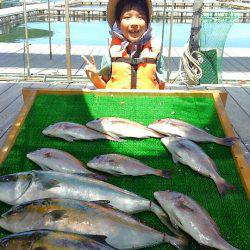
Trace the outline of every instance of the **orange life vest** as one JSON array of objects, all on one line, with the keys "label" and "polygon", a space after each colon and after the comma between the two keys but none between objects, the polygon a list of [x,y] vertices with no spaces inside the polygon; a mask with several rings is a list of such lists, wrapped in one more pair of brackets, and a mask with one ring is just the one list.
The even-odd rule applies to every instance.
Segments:
[{"label": "orange life vest", "polygon": [[160,48],[159,44],[156,40],[152,39],[146,43],[143,47],[141,52],[139,58],[131,58],[126,51],[121,49],[122,40],[117,37],[113,37],[110,44],[110,49],[109,47],[111,57],[112,67],[111,77],[106,86],[107,89],[152,89],[159,89],[159,85],[156,79],[156,64],[157,58],[160,52]]}]

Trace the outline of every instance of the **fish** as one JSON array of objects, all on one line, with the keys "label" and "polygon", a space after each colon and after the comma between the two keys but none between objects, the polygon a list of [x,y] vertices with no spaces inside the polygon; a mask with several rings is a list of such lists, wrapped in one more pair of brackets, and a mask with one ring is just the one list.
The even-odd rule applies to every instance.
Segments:
[{"label": "fish", "polygon": [[177,247],[182,246],[187,243],[185,241],[158,231],[150,227],[145,225],[132,217],[114,208],[108,204],[108,201],[98,201],[90,202],[68,199],[52,199],[43,199],[32,201],[12,207],[12,208],[0,216],[0,226],[6,230],[13,232],[19,232],[29,230],[46,229],[81,234],[105,235],[107,244],[118,249],[135,249],[157,245],[166,242],[168,242]]},{"label": "fish", "polygon": [[157,204],[134,193],[97,179],[76,175],[51,171],[45,171],[34,170],[30,171],[0,176],[0,190],[5,190],[4,192],[0,192],[0,201],[4,202],[11,205],[16,205],[25,202],[38,199],[49,198],[67,198],[87,201],[102,200],[109,200],[111,205],[120,210],[127,213],[132,214],[144,211],[150,211],[156,214],[163,224],[164,224],[171,229],[168,216],[166,214]]},{"label": "fish", "polygon": [[151,138],[149,137],[158,138],[162,138],[163,136],[147,127],[137,122],[131,121],[127,119],[120,118],[114,117],[102,117],[104,118],[99,118],[94,120],[87,123],[86,126],[92,129],[99,131],[108,135],[115,138],[124,138],[128,137],[133,138]]},{"label": "fish", "polygon": [[40,166],[43,170],[51,171],[56,171],[65,173],[80,174],[95,178],[102,180],[106,180],[107,178],[105,177],[92,172],[85,168],[81,161],[80,161],[72,155],[67,152],[62,151],[57,149],[49,148],[42,148],[35,151],[31,152],[27,154],[27,158],[31,160]]},{"label": "fish", "polygon": [[116,249],[108,245],[105,241],[106,236],[100,235],[83,235],[71,233],[43,229],[34,230],[23,232],[16,233],[12,234],[0,239],[0,249],[9,250],[44,250],[80,250],[84,249],[89,250],[109,250]]},{"label": "fish", "polygon": [[224,195],[230,190],[236,187],[230,184],[218,174],[216,165],[213,161],[198,145],[191,141],[187,139],[179,137],[166,137],[161,139],[162,142],[172,154],[173,160],[176,164],[179,162],[190,167],[195,171],[204,176],[211,178],[215,183],[220,194]]},{"label": "fish", "polygon": [[167,190],[165,191],[159,191],[154,193],[155,198],[170,217],[170,219],[175,227],[183,230],[193,238],[200,244],[205,246],[222,250],[238,250],[231,245],[222,237],[218,227],[215,222],[210,216],[209,213],[194,200],[191,198],[181,193],[175,191]]},{"label": "fish", "polygon": [[43,134],[48,136],[61,138],[67,141],[72,142],[76,140],[88,140],[93,141],[91,140],[105,139],[113,141],[122,141],[118,139],[120,138],[114,138],[110,136],[91,129],[83,125],[75,123],[69,122],[59,122],[49,126],[42,131]]},{"label": "fish", "polygon": [[154,175],[166,178],[171,178],[170,171],[165,169],[164,170],[156,169],[150,167],[144,164],[138,160],[124,155],[116,154],[107,154],[105,155],[100,155],[95,157],[87,163],[87,167],[97,170],[109,173],[115,175],[119,176],[120,175],[141,176],[148,175]]},{"label": "fish", "polygon": [[154,130],[160,133],[165,135],[176,136],[184,137],[184,138],[197,142],[212,142],[223,145],[228,146],[232,146],[236,140],[238,138],[234,137],[229,137],[223,138],[215,137],[215,136],[208,133],[206,131],[195,126],[185,122],[177,119],[167,118],[165,119],[158,120],[148,126],[149,128]]}]

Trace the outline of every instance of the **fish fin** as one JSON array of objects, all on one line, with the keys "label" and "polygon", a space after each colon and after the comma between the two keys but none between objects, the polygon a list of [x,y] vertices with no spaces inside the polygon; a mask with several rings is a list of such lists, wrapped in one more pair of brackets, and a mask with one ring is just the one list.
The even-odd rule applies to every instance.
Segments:
[{"label": "fish fin", "polygon": [[123,176],[127,174],[124,174],[118,171],[112,170],[110,173],[113,175],[118,177],[119,176]]},{"label": "fish fin", "polygon": [[168,179],[172,177],[171,172],[172,171],[167,169],[159,170],[159,169],[155,171],[155,175]]},{"label": "fish fin", "polygon": [[192,212],[195,212],[193,209],[185,204],[184,201],[183,202],[180,198],[176,204],[177,207],[186,211],[194,213]]},{"label": "fish fin", "polygon": [[106,134],[106,139],[113,141],[119,142],[123,142],[127,141],[114,134],[110,133],[107,135]]},{"label": "fish fin", "polygon": [[178,249],[189,249],[187,248],[188,246],[188,241],[186,237],[179,237],[181,236],[175,237],[171,236],[166,234],[164,234],[164,238],[163,241],[166,242],[167,242],[174,246]]},{"label": "fish fin", "polygon": [[106,240],[107,236],[105,235],[93,235],[89,234],[88,236],[88,234],[84,234],[85,237],[92,239],[101,243],[103,243],[107,244]]},{"label": "fish fin", "polygon": [[49,189],[56,187],[60,187],[60,183],[56,180],[51,179],[47,180],[42,180],[38,182],[41,184],[41,188],[44,189],[48,190]]},{"label": "fish fin", "polygon": [[41,170],[47,171],[51,171],[53,170],[44,164],[39,164],[39,166],[43,169]]},{"label": "fish fin", "polygon": [[47,217],[53,220],[53,221],[57,221],[63,219],[61,218],[65,218],[69,217],[65,214],[67,214],[67,211],[65,210],[56,210],[49,212],[44,215],[44,217]]},{"label": "fish fin", "polygon": [[94,173],[73,173],[79,176],[85,177],[92,178],[104,181],[109,179],[108,178],[108,177]]},{"label": "fish fin", "polygon": [[34,250],[47,250],[49,249],[45,246],[38,246],[40,247],[31,248]]},{"label": "fish fin", "polygon": [[125,214],[123,215],[128,215],[127,213],[122,211],[123,210],[120,210],[112,205],[111,205],[109,200],[99,200],[95,201],[90,201],[92,202],[107,208],[110,208],[116,211],[120,211],[118,212]]},{"label": "fish fin", "polygon": [[176,153],[175,155],[173,154],[172,153],[172,158],[174,163],[178,165],[179,165],[179,161],[177,157],[176,158]]},{"label": "fish fin", "polygon": [[105,205],[103,206],[107,205],[111,206],[110,203],[110,201],[108,200],[96,200],[95,201],[91,201],[91,202],[101,205]]},{"label": "fish fin", "polygon": [[182,225],[182,224],[178,217],[173,214],[170,216],[170,220],[174,228],[178,230],[179,229],[179,225],[183,226]]},{"label": "fish fin", "polygon": [[236,137],[229,137],[225,138],[217,138],[213,141],[215,142],[222,145],[227,146],[232,146],[237,139],[239,138]]},{"label": "fish fin", "polygon": [[60,136],[61,138],[69,142],[74,142],[74,140],[78,139],[74,137],[69,135],[63,135],[65,136]]},{"label": "fish fin", "polygon": [[114,139],[120,139],[119,135],[115,134],[111,132],[101,132],[103,133],[107,135],[108,135]]},{"label": "fish fin", "polygon": [[181,237],[185,238],[184,234],[180,231],[178,230],[174,227],[173,226],[171,222],[170,216],[166,213],[157,205],[153,202],[150,202],[150,211],[151,211],[156,214],[156,215],[160,220],[163,224],[167,226],[169,230],[180,237]]}]

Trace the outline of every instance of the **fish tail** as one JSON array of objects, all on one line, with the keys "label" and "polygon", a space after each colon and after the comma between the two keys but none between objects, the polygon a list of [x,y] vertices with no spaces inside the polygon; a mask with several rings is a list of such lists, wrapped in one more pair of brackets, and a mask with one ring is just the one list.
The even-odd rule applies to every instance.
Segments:
[{"label": "fish tail", "polygon": [[171,171],[167,169],[162,169],[164,170],[157,170],[155,171],[155,175],[160,176],[164,178],[167,178],[168,179],[172,177]]},{"label": "fish tail", "polygon": [[178,249],[186,249],[186,248],[188,244],[188,242],[186,238],[182,237],[175,237],[165,234],[164,235],[164,242],[167,242],[174,246]]},{"label": "fish tail", "polygon": [[227,137],[225,138],[216,138],[215,141],[216,143],[227,146],[232,146],[237,139],[239,138],[235,137]]},{"label": "fish tail", "polygon": [[217,178],[215,182],[217,186],[219,192],[222,196],[226,195],[228,191],[233,190],[237,189],[236,188],[234,185],[230,184],[224,179],[220,177],[221,178]]}]

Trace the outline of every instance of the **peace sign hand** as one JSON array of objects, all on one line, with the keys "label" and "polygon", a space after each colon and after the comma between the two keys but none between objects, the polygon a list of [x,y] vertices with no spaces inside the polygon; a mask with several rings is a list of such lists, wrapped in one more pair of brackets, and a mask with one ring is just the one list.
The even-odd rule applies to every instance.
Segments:
[{"label": "peace sign hand", "polygon": [[98,70],[97,72],[95,61],[93,55],[90,56],[90,62],[83,54],[82,57],[83,59],[86,64],[85,68],[84,66],[84,71],[85,71],[87,76],[91,81],[97,77],[98,75]]},{"label": "peace sign hand", "polygon": [[85,71],[87,76],[91,81],[97,88],[105,88],[106,84],[101,78],[98,73],[95,62],[94,57],[92,54],[90,57],[90,62],[83,54],[82,57],[84,61],[86,64],[85,68],[84,66],[84,71]]}]

